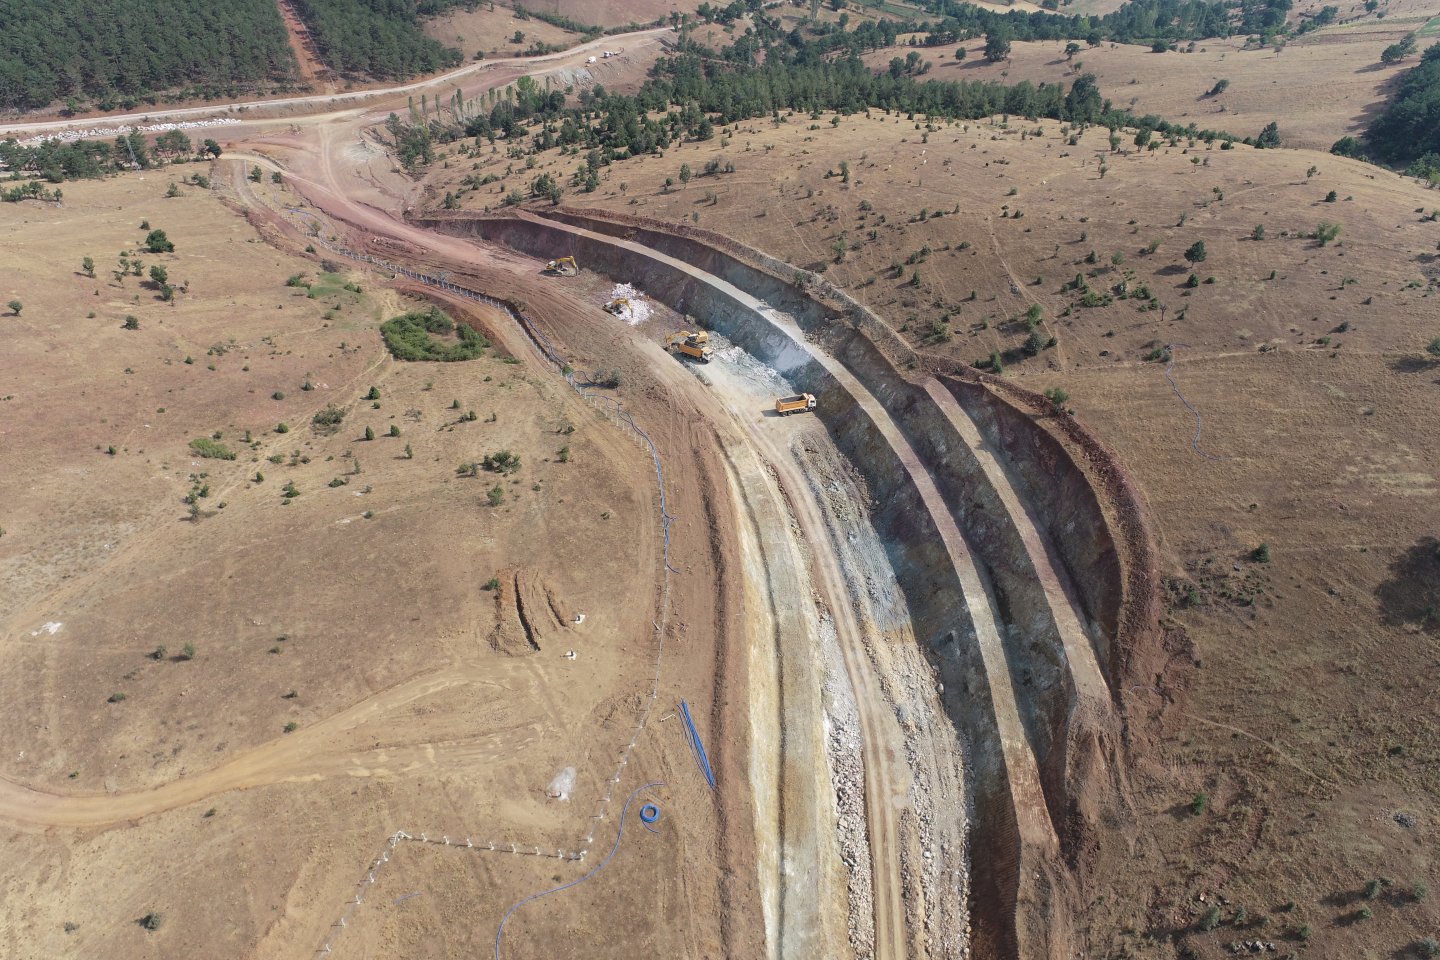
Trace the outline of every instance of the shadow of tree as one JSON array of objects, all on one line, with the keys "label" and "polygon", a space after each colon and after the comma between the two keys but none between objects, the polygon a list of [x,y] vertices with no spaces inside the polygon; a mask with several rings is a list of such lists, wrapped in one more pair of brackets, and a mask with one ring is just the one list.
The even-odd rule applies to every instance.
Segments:
[{"label": "shadow of tree", "polygon": [[1418,373],[1440,368],[1440,360],[1416,356],[1406,356],[1395,359],[1391,365],[1393,370],[1400,373]]},{"label": "shadow of tree", "polygon": [[1440,633],[1440,539],[1434,536],[1424,536],[1389,565],[1390,576],[1377,587],[1375,594],[1381,605],[1382,622],[1391,626],[1418,624],[1425,632]]}]

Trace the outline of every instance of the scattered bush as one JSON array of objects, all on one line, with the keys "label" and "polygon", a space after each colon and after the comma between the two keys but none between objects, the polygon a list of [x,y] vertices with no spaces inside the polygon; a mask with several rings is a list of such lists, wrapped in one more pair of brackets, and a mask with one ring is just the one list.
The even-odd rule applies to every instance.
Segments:
[{"label": "scattered bush", "polygon": [[283,728],[284,733],[288,734],[298,729],[298,723],[294,721],[290,721],[285,724]]},{"label": "scattered bush", "polygon": [[155,931],[160,927],[163,920],[163,915],[157,911],[151,911],[136,921],[139,926],[148,931]]},{"label": "scattered bush", "polygon": [[312,427],[317,434],[330,435],[337,432],[345,416],[345,412],[333,406],[329,406],[312,416]]},{"label": "scattered bush", "polygon": [[1204,814],[1208,808],[1209,798],[1204,791],[1195,793],[1189,805],[1190,812],[1195,816],[1199,816]]},{"label": "scattered bush", "polygon": [[198,438],[189,442],[190,447],[195,454],[202,458],[218,459],[232,461],[236,459],[236,454],[221,443],[209,438]]},{"label": "scattered bush", "polygon": [[499,507],[504,501],[504,488],[499,484],[497,484],[489,490],[487,494],[487,499],[491,507]]},{"label": "scattered bush", "polygon": [[482,464],[485,470],[507,475],[519,471],[521,464],[520,458],[507,450],[502,450],[485,456]]},{"label": "scattered bush", "polygon": [[1271,558],[1270,549],[1268,543],[1263,542],[1251,552],[1251,559],[1260,563],[1269,563]]},{"label": "scattered bush", "polygon": [[[428,310],[411,312],[392,318],[381,325],[381,334],[392,355],[401,360],[450,362],[468,360],[481,356],[484,350],[490,346],[489,341],[476,331],[464,325],[457,326],[444,312],[432,306]],[[459,343],[445,344],[432,339],[430,334],[446,334],[458,332]]]},{"label": "scattered bush", "polygon": [[169,241],[163,229],[156,229],[149,232],[145,240],[146,249],[152,253],[164,253],[173,252],[175,248],[173,242]]},{"label": "scattered bush", "polygon": [[1326,221],[1321,221],[1317,226],[1314,236],[1320,246],[1324,247],[1329,243],[1336,239],[1340,232],[1341,228],[1339,225]]},{"label": "scattered bush", "polygon": [[1218,927],[1221,919],[1221,912],[1219,906],[1211,906],[1202,917],[1199,924],[1199,928],[1203,931],[1212,931]]}]

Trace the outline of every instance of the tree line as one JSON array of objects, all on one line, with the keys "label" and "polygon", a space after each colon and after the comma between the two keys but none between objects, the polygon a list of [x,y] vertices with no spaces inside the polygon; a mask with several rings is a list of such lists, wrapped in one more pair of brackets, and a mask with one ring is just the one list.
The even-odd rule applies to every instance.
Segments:
[{"label": "tree line", "polygon": [[1047,11],[999,13],[958,0],[922,0],[922,6],[942,19],[931,27],[932,43],[945,43],[999,31],[1016,40],[1086,40],[1090,42],[1147,43],[1157,39],[1183,40],[1227,37],[1235,33],[1272,34],[1283,31],[1292,0],[1129,0],[1116,10],[1103,16],[1065,15]]},{"label": "tree line", "polygon": [[[1409,165],[1407,173],[1440,183],[1440,43],[1427,48],[1418,65],[1400,75],[1394,96],[1366,130],[1365,143],[1375,158],[1392,163]],[[1365,149],[1352,137],[1345,137],[1332,148],[1332,152],[1364,158]]]},{"label": "tree line", "polygon": [[876,74],[856,54],[832,56],[827,43],[782,37],[764,46],[760,55],[737,61],[728,52],[690,50],[657,60],[639,91],[629,95],[612,94],[600,86],[580,91],[578,104],[570,104],[563,90],[541,88],[532,78],[522,78],[515,86],[487,94],[480,110],[453,111],[454,121],[430,120],[428,112],[412,113],[409,125],[392,116],[389,129],[399,149],[412,166],[424,161],[431,140],[453,140],[463,136],[514,142],[528,133],[535,151],[558,147],[590,152],[586,162],[593,174],[594,165],[666,149],[679,138],[706,140],[714,136],[716,126],[769,116],[778,121],[782,112],[855,114],[877,108],[931,121],[976,119],[1001,114],[1036,119],[1045,117],[1082,124],[1137,127],[1166,136],[1228,141],[1236,139],[1223,132],[1173,124],[1155,116],[1136,117],[1104,100],[1093,75],[1081,75],[1071,86],[1023,81],[1012,85],[986,81],[923,80],[903,69]]},{"label": "tree line", "polygon": [[106,109],[176,87],[198,83],[245,84],[293,78],[296,66],[285,28],[273,0],[5,0],[4,28],[0,30],[0,110],[37,109],[68,98],[74,110],[81,100],[94,100]]},{"label": "tree line", "polygon": [[16,176],[29,173],[54,183],[72,180],[96,178],[127,169],[147,169],[168,161],[182,161],[197,157],[203,159],[218,157],[222,150],[214,139],[206,139],[196,146],[182,130],[171,130],[161,135],[152,146],[143,134],[135,132],[117,137],[112,141],[92,140],[62,141],[52,138],[32,147],[22,146],[13,137],[0,142],[0,162]]},{"label": "tree line", "polygon": [[[308,27],[322,58],[328,65],[342,74],[361,75],[384,79],[399,79],[456,66],[462,61],[461,53],[425,35],[420,26],[421,7],[413,0],[293,0],[295,8]],[[423,6],[426,13],[438,13],[449,7],[459,5],[459,0],[426,0]]]}]

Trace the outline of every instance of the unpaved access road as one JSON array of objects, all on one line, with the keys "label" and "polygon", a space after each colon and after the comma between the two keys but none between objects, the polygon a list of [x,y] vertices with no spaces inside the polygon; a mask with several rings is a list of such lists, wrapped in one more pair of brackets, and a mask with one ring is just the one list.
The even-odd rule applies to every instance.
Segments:
[{"label": "unpaved access road", "polygon": [[31,827],[97,827],[138,819],[193,804],[225,793],[288,781],[318,780],[328,777],[400,777],[433,770],[439,765],[488,764],[516,755],[533,738],[543,734],[544,719],[537,710],[521,713],[477,737],[473,731],[455,728],[446,739],[388,747],[371,747],[376,729],[397,711],[455,687],[500,687],[492,671],[477,667],[457,667],[415,677],[378,693],[307,728],[252,749],[219,766],[148,790],[87,796],[57,795],[0,777],[0,819]]},{"label": "unpaved access road", "polygon": [[[531,68],[538,65],[549,68],[564,64],[581,63],[591,51],[615,47],[649,46],[673,31],[667,26],[604,37],[577,45],[561,52],[534,57],[502,58],[468,64],[442,74],[403,84],[334,94],[318,94],[248,101],[240,100],[210,105],[66,119],[55,118],[37,121],[0,120],[0,136],[28,137],[48,133],[60,134],[71,130],[86,130],[140,123],[157,123],[225,117],[237,118],[260,111],[281,110],[308,113],[367,106],[435,88],[450,87],[479,78],[485,88],[502,85],[518,76],[534,72]],[[223,130],[234,132],[233,125]]]}]

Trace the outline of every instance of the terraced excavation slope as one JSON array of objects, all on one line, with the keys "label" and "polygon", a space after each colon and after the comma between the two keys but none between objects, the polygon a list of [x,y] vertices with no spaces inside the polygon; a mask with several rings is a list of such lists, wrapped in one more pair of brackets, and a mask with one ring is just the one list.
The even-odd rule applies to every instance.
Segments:
[{"label": "terraced excavation slope", "polygon": [[[996,414],[996,396],[921,374],[915,382],[900,373],[853,317],[841,318],[795,284],[706,244],[657,229],[564,211],[554,217],[444,218],[426,224],[452,233],[484,237],[536,255],[574,254],[591,268],[637,284],[663,303],[684,312],[783,374],[792,385],[822,397],[817,413],[837,445],[865,477],[876,506],[875,520],[910,610],[914,631],[943,686],[945,711],[965,743],[975,817],[971,840],[977,952],[983,956],[1060,956],[1071,947],[1069,914],[1074,905],[1073,878],[1059,863],[1081,841],[1085,818],[1104,805],[1112,784],[1118,726],[1111,694],[1126,582],[1109,526],[1096,498],[1077,498],[1064,518],[1050,516],[1055,500],[1036,493],[1036,462],[1063,449],[1036,425],[1028,449],[1013,436],[1019,420]],[[883,813],[867,793],[876,891],[876,927],[882,951],[893,905]],[[1080,798],[1073,772],[1082,767],[1091,782]],[[1073,488],[1075,481],[1060,469],[1055,486]]]}]

